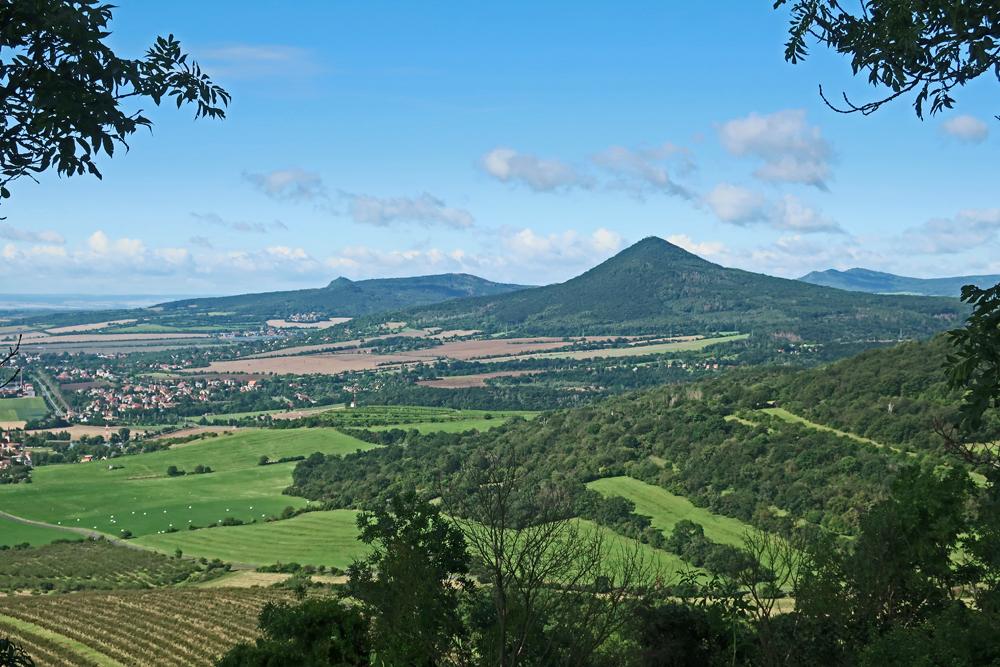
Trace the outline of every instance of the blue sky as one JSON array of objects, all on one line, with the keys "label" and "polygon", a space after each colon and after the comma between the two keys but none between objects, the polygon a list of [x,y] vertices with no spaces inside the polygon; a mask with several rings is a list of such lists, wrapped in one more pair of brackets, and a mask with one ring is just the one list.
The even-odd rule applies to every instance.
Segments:
[{"label": "blue sky", "polygon": [[213,2],[123,0],[115,13],[113,45],[122,55],[139,55],[158,34],[172,33],[234,97],[226,121],[193,121],[189,110],[145,108],[156,128],[132,141],[132,151],[102,163],[105,179],[43,177],[40,184],[19,181],[0,221],[0,292],[215,294],[324,284],[339,275],[357,278],[465,271],[503,282],[542,283],[565,280],[647,235],[661,236],[721,264],[790,277],[815,269],[861,266],[923,277],[1000,271],[1000,198],[994,157],[1000,132],[995,81],[979,81],[958,92],[957,110],[920,122],[905,101],[869,117],[836,114],[822,104],[816,86],[868,100],[872,94],[841,57],[819,50],[798,67],[782,60],[787,16],[767,2],[555,2],[551,3]]}]

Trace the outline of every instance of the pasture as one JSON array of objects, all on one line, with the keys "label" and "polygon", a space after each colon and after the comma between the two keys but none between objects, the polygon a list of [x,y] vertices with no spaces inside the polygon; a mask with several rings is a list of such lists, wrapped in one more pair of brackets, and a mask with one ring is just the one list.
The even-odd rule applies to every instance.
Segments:
[{"label": "pasture", "polygon": [[[33,472],[33,483],[0,486],[0,507],[10,514],[54,524],[82,528],[116,536],[126,529],[136,537],[173,530],[186,530],[189,525],[206,525],[232,518],[247,522],[278,514],[287,506],[302,507],[306,500],[281,494],[290,483],[294,462],[261,466],[257,462],[264,454],[273,460],[318,452],[343,454],[374,447],[329,428],[276,430],[248,430],[238,434],[204,440],[186,447],[114,459],[111,463],[121,468],[110,470],[109,461],[37,467]],[[190,472],[197,465],[211,466],[213,473],[170,477],[165,472],[170,465]]]},{"label": "pasture", "polygon": [[39,397],[27,397],[25,398],[10,398],[0,399],[0,422],[4,422],[25,421],[42,417],[49,411],[43,398]]},{"label": "pasture", "polygon": [[587,486],[603,495],[623,497],[635,503],[635,513],[651,517],[652,525],[668,537],[678,521],[685,519],[701,524],[704,528],[705,536],[712,541],[739,547],[743,545],[743,536],[750,526],[736,519],[715,514],[706,509],[695,506],[684,497],[675,495],[660,487],[654,486],[633,478],[621,476],[600,479],[590,482]]},{"label": "pasture", "polygon": [[367,552],[367,547],[357,540],[356,512],[352,510],[332,510],[306,513],[289,519],[243,526],[223,527],[174,533],[147,535],[135,541],[139,544],[168,554],[180,548],[186,556],[216,558],[255,566],[293,562],[305,565],[335,567],[344,569],[356,558],[363,557]]},{"label": "pasture", "polygon": [[[67,531],[41,526],[25,524],[0,516],[0,546],[12,546],[26,543],[35,546],[45,545],[57,540],[66,539],[75,539],[80,537]],[[1,561],[5,556],[0,556]]]}]

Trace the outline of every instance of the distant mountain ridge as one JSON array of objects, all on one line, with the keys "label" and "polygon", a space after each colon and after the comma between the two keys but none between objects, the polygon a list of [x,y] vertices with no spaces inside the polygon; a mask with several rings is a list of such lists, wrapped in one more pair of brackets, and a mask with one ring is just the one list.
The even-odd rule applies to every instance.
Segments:
[{"label": "distant mountain ridge", "polygon": [[315,313],[328,317],[353,317],[435,303],[457,298],[496,295],[529,288],[521,285],[497,283],[472,275],[451,273],[438,275],[353,281],[341,276],[321,288],[246,294],[232,296],[188,299],[158,304],[155,308],[165,311],[206,312],[225,312],[261,318],[283,318],[298,313]]},{"label": "distant mountain ridge", "polygon": [[822,271],[814,271],[798,279],[807,283],[846,290],[879,294],[907,294],[929,296],[959,296],[964,285],[974,284],[980,287],[988,287],[1000,282],[1000,275],[973,275],[924,279],[903,276],[861,268],[854,268],[844,271],[832,269]]},{"label": "distant mountain ridge", "polygon": [[883,296],[848,292],[716,265],[657,237],[648,237],[586,272],[563,283],[496,296],[477,297],[409,309],[398,314],[415,326],[469,327],[498,332],[545,335],[641,333],[699,333],[715,331],[768,331],[806,340],[878,340],[927,335],[958,324],[968,311],[957,299],[902,296]]}]

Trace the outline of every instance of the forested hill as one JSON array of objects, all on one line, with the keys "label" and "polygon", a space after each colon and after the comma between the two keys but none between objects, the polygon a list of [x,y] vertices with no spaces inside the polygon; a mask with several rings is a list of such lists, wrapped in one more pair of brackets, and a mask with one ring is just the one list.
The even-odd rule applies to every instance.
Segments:
[{"label": "forested hill", "polygon": [[854,268],[844,271],[831,269],[824,271],[814,271],[798,279],[811,284],[838,288],[846,290],[879,294],[906,294],[930,296],[959,296],[964,285],[973,284],[983,288],[1000,283],[1000,275],[974,275],[925,279],[902,276],[860,268]]},{"label": "forested hill", "polygon": [[282,318],[297,313],[314,313],[329,317],[352,317],[434,303],[464,297],[497,295],[527,288],[526,286],[496,283],[468,274],[442,274],[426,276],[352,281],[341,276],[323,288],[248,294],[224,297],[191,299],[164,303],[156,307],[169,311],[184,310],[191,313],[206,312],[225,312],[262,318]]},{"label": "forested hill", "polygon": [[893,339],[926,336],[959,324],[967,310],[957,299],[871,295],[832,289],[721,266],[705,260],[659,238],[650,236],[583,274],[564,283],[493,297],[480,297],[413,309],[400,316],[414,325],[472,328],[529,334],[571,335],[611,333],[703,333],[712,331],[779,332],[808,341]]},{"label": "forested hill", "polygon": [[[660,486],[714,512],[785,533],[805,521],[846,535],[855,530],[857,519],[876,498],[884,494],[899,469],[911,465],[955,465],[932,430],[934,417],[954,415],[961,396],[947,387],[943,366],[948,347],[944,336],[874,351],[815,370],[793,370],[787,367],[750,368],[694,384],[667,386],[611,398],[589,406],[542,414],[531,422],[516,420],[485,433],[419,435],[400,431],[396,442],[385,433],[387,447],[342,457],[316,455],[295,469],[292,493],[340,507],[367,507],[405,488],[422,488],[431,496],[453,487],[463,465],[487,453],[513,449],[531,482],[556,481],[575,494],[582,512],[592,505],[584,485],[596,479],[626,475]],[[997,415],[990,413],[984,438],[997,438]]]}]

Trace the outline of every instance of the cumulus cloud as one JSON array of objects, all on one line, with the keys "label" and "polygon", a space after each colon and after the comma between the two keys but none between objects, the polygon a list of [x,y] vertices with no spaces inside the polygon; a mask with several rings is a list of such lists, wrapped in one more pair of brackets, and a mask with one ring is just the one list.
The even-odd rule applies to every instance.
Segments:
[{"label": "cumulus cloud", "polygon": [[705,203],[721,221],[738,225],[745,225],[766,219],[766,199],[758,193],[742,187],[722,182],[704,196]]},{"label": "cumulus cloud", "polygon": [[759,179],[774,182],[802,183],[825,189],[831,174],[830,163],[832,150],[818,127],[807,125],[804,110],[785,110],[766,115],[752,113],[747,117],[731,120],[721,125],[718,130],[720,142],[731,155],[754,158],[762,162],[753,174]]},{"label": "cumulus cloud", "polygon": [[444,201],[426,192],[416,197],[389,197],[383,198],[369,195],[346,193],[340,193],[348,202],[349,215],[355,222],[377,226],[389,226],[396,223],[407,222],[414,222],[425,225],[440,225],[460,229],[468,228],[474,226],[474,218],[468,210],[446,206]]},{"label": "cumulus cloud", "polygon": [[603,258],[619,250],[623,244],[623,239],[619,234],[605,228],[600,228],[588,235],[580,234],[575,230],[546,234],[540,234],[529,228],[525,228],[506,233],[501,241],[515,262],[578,262],[582,260]]},{"label": "cumulus cloud", "polygon": [[1000,230],[1000,208],[968,209],[960,211],[952,218],[933,218],[919,226],[907,230],[902,236],[901,243],[912,252],[936,255],[962,253],[996,241]]},{"label": "cumulus cloud", "polygon": [[948,135],[961,141],[972,143],[982,143],[987,137],[989,132],[989,128],[987,124],[981,120],[969,115],[958,115],[943,122],[941,127],[943,132]]},{"label": "cumulus cloud", "polygon": [[482,157],[482,167],[486,173],[502,182],[521,184],[537,192],[550,192],[578,187],[591,188],[591,181],[571,166],[558,160],[540,158],[532,154],[522,153],[510,148],[498,147]]},{"label": "cumulus cloud", "polygon": [[666,161],[671,160],[679,161],[679,171],[688,171],[694,167],[687,150],[669,143],[657,147],[632,149],[621,146],[613,146],[593,156],[592,161],[613,176],[609,187],[623,190],[640,197],[652,193],[659,193],[683,197],[689,199],[693,198],[691,191],[674,181],[668,172]]},{"label": "cumulus cloud", "polygon": [[762,223],[776,229],[804,233],[843,233],[844,231],[838,223],[824,216],[792,195],[785,195],[774,201],[769,201],[758,193],[742,187],[722,182],[704,196],[703,201],[722,222],[741,226]]},{"label": "cumulus cloud", "polygon": [[6,223],[0,222],[0,238],[13,241],[17,241],[61,245],[65,243],[65,239],[61,235],[54,231],[49,230],[35,231],[16,228]]},{"label": "cumulus cloud", "polygon": [[666,237],[667,241],[703,258],[710,259],[723,256],[729,251],[723,242],[713,241],[705,241],[699,242],[695,241],[689,236],[685,234],[677,234]]},{"label": "cumulus cloud", "polygon": [[215,213],[207,213],[191,212],[190,215],[199,222],[205,224],[225,228],[234,231],[244,233],[267,233],[273,231],[280,231],[288,229],[287,225],[280,221],[276,220],[269,223],[260,222],[238,221],[225,219]]},{"label": "cumulus cloud", "polygon": [[292,201],[310,201],[322,198],[326,195],[326,190],[321,177],[316,173],[307,171],[297,168],[292,168],[260,173],[243,173],[244,179],[260,192],[274,199]]}]

